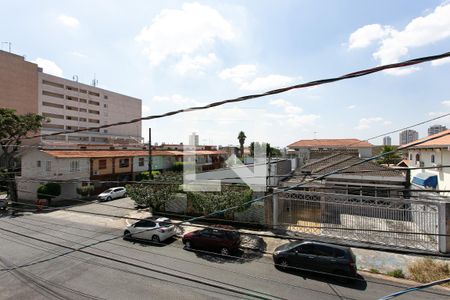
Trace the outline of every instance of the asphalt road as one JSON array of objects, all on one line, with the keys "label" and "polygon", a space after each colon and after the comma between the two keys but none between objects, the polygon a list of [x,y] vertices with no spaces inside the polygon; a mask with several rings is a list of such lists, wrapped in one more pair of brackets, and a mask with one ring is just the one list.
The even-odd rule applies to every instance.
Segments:
[{"label": "asphalt road", "polygon": [[[386,280],[365,274],[354,284],[341,284],[332,278],[306,273],[288,273],[275,269],[269,256],[250,251],[241,251],[238,258],[224,258],[211,254],[184,250],[180,239],[173,239],[161,245],[124,241],[121,237],[125,223],[124,219],[92,215],[92,213],[123,215],[130,214],[129,210],[90,203],[73,209],[90,213],[59,211],[48,213],[30,214],[13,218],[6,216],[0,217],[0,299],[206,299],[375,299],[405,288],[405,284]],[[426,292],[417,292],[402,296],[397,299],[449,299],[450,293],[442,289],[431,289]],[[126,198],[107,203],[132,208],[132,203]]]}]

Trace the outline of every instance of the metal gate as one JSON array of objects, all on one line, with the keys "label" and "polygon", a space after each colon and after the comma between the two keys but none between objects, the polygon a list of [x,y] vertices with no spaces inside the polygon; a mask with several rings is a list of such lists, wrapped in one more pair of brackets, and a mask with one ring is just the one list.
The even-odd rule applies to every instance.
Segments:
[{"label": "metal gate", "polygon": [[384,198],[343,194],[297,191],[289,191],[279,194],[274,199],[274,225],[296,232],[330,238],[334,238],[380,245],[437,252],[438,248],[439,217],[438,202],[433,200],[418,200],[394,198]]}]

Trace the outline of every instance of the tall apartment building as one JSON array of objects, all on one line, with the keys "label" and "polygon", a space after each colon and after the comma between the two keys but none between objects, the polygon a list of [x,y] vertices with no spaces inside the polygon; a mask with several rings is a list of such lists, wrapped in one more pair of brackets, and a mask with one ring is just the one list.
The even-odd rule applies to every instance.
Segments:
[{"label": "tall apartment building", "polygon": [[441,125],[433,125],[428,128],[428,134],[429,136],[440,132],[448,129],[446,128],[448,127]]},{"label": "tall apartment building", "polygon": [[386,146],[391,146],[392,144],[392,140],[390,136],[387,136],[383,137],[383,145]]},{"label": "tall apartment building", "polygon": [[[69,131],[79,129],[84,129],[133,119],[141,117],[141,100],[96,87],[44,73],[36,64],[25,61],[23,57],[0,50],[0,107],[6,107],[16,109],[18,113],[36,113],[45,116],[49,121],[42,126],[41,134],[53,133],[59,131]],[[130,124],[101,129],[97,129],[76,133],[42,137],[42,142],[49,143],[137,143],[141,142],[141,122]]]},{"label": "tall apartment building", "polygon": [[198,146],[199,144],[199,135],[194,132],[190,135],[189,136],[189,145]]},{"label": "tall apartment building", "polygon": [[400,145],[402,145],[410,143],[418,139],[419,137],[418,132],[414,130],[408,129],[401,132],[400,131],[399,137],[399,141]]}]

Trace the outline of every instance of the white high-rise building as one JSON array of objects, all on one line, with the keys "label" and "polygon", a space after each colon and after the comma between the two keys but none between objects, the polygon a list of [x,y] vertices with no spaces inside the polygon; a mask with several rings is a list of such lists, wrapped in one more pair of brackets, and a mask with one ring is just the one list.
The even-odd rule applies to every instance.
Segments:
[{"label": "white high-rise building", "polygon": [[390,146],[392,145],[392,141],[390,136],[387,136],[383,137],[383,145],[386,146]]},{"label": "white high-rise building", "polygon": [[190,135],[189,136],[189,145],[198,146],[199,144],[199,135],[194,132]]}]

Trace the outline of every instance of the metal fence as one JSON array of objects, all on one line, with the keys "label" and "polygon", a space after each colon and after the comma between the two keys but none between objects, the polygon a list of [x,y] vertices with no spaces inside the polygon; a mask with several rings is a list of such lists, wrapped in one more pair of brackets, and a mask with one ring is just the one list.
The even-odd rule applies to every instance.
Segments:
[{"label": "metal fence", "polygon": [[292,231],[324,237],[340,239],[400,248],[404,248],[437,252],[439,248],[438,244],[439,220],[438,201],[418,200],[394,198],[386,198],[341,194],[298,191],[290,191],[279,194],[274,200],[274,225]]}]

